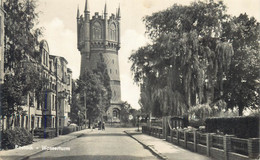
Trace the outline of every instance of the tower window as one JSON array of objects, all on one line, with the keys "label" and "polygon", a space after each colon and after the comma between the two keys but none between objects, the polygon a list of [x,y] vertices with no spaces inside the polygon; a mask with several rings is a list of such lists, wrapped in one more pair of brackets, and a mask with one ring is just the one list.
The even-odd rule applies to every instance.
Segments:
[{"label": "tower window", "polygon": [[112,40],[116,40],[116,27],[114,23],[112,25],[111,23],[110,30],[110,39]]},{"label": "tower window", "polygon": [[112,60],[113,65],[114,64],[114,60]]},{"label": "tower window", "polygon": [[110,74],[112,74],[112,69],[110,69]]},{"label": "tower window", "polygon": [[116,73],[117,75],[117,71],[116,69]]},{"label": "tower window", "polygon": [[99,22],[95,22],[93,26],[93,33],[92,31],[93,35],[93,39],[101,39],[102,38],[101,34],[102,36],[101,30],[102,32],[101,27],[101,26]]}]

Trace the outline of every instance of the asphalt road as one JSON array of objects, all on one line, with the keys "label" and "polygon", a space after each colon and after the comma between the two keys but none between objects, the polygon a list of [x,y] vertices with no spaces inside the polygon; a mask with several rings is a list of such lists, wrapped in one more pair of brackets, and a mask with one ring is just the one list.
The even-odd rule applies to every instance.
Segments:
[{"label": "asphalt road", "polygon": [[84,135],[78,138],[63,144],[59,146],[57,146],[56,150],[46,151],[42,153],[36,155],[30,158],[30,160],[149,160],[158,159],[149,151],[136,141],[124,133],[123,131],[128,129],[126,128],[106,128],[105,131],[98,130],[96,129],[89,133],[84,134]]}]

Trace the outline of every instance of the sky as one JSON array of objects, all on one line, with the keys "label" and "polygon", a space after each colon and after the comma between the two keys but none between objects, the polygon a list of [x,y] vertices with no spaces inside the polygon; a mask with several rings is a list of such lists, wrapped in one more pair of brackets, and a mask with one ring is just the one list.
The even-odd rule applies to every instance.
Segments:
[{"label": "sky", "polygon": [[[116,10],[120,5],[121,17],[121,48],[119,51],[119,62],[121,86],[121,99],[128,102],[133,108],[137,109],[141,108],[138,102],[140,94],[140,88],[134,83],[132,74],[130,70],[131,64],[128,59],[131,54],[140,47],[145,45],[150,42],[148,38],[145,34],[145,26],[142,19],[145,15],[150,15],[155,12],[161,11],[170,7],[174,4],[189,5],[193,0],[88,0],[91,17],[96,11],[101,15],[104,9],[105,1],[107,5],[108,16],[112,13],[116,14]],[[50,50],[50,54],[65,57],[68,62],[68,67],[72,69],[74,79],[79,78],[80,66],[80,53],[77,49],[77,39],[76,34],[77,30],[76,21],[77,7],[82,15],[84,11],[85,0],[39,0],[37,9],[39,13],[39,22],[38,26],[44,28],[44,32],[43,39],[47,40]],[[254,16],[260,23],[260,0],[224,0],[224,4],[226,4],[228,8],[227,12],[232,15],[237,16],[241,13],[246,13],[250,16]]]}]

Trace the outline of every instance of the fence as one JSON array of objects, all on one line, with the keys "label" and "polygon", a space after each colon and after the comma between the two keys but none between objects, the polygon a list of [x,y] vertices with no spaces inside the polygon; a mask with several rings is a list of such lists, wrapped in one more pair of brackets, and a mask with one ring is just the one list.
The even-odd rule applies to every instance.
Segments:
[{"label": "fence", "polygon": [[[160,138],[165,138],[169,142],[182,147],[198,153],[207,155],[215,159],[223,160],[242,160],[255,159],[259,158],[259,152],[260,138],[253,138],[245,139],[237,138],[232,135],[217,135],[213,133],[202,133],[195,130],[193,131],[189,131],[178,129],[173,129],[167,128],[171,131],[163,131],[163,128],[157,127],[142,126],[142,132],[146,134]],[[165,135],[161,134],[165,132]]]}]

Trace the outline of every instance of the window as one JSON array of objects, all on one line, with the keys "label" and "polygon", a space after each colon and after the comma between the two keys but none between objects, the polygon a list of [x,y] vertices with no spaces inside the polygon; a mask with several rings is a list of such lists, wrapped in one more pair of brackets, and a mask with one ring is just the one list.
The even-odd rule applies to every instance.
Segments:
[{"label": "window", "polygon": [[53,94],[52,97],[52,110],[55,110],[55,98]]},{"label": "window", "polygon": [[112,60],[113,65],[114,64],[114,60]]},{"label": "window", "polygon": [[40,124],[39,126],[40,122],[40,117],[37,117],[37,128],[40,128]]},{"label": "window", "polygon": [[70,84],[70,76],[68,74],[67,78],[68,76],[67,82],[69,86]]},{"label": "window", "polygon": [[55,128],[55,118],[53,118],[53,128]]},{"label": "window", "polygon": [[116,118],[117,118],[117,111],[115,109],[113,112],[113,117]]},{"label": "window", "polygon": [[112,70],[110,68],[110,74],[112,74]]},{"label": "window", "polygon": [[61,119],[59,117],[59,126],[61,126]]},{"label": "window", "polygon": [[114,23],[110,25],[110,34],[109,32],[110,36],[111,41],[112,40],[116,40],[116,25]]},{"label": "window", "polygon": [[117,75],[117,71],[116,69],[116,73]]},{"label": "window", "polygon": [[101,26],[99,22],[95,22],[93,26],[93,33],[92,31],[93,35],[93,39],[100,39],[103,37],[101,36],[102,34],[101,30],[102,32]]}]

